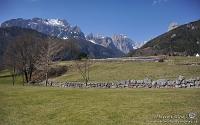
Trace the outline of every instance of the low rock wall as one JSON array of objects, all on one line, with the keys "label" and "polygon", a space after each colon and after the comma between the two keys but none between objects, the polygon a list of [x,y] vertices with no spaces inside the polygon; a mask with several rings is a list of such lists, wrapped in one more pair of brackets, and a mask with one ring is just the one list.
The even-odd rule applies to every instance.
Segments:
[{"label": "low rock wall", "polygon": [[57,82],[53,81],[49,82],[49,84],[50,86],[68,88],[200,88],[200,79],[199,77],[191,79],[186,79],[182,76],[180,76],[175,80],[170,80],[164,79],[154,80],[154,81],[150,79],[138,80],[129,80],[110,82],[90,82],[86,84],[82,82]]}]

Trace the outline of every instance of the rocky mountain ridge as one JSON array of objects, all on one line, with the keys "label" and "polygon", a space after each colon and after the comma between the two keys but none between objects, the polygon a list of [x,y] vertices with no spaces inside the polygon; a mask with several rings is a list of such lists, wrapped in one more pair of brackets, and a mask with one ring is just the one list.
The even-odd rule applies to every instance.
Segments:
[{"label": "rocky mountain ridge", "polygon": [[127,35],[121,34],[116,34],[111,37],[100,35],[99,34],[95,35],[91,33],[86,36],[86,38],[87,40],[93,43],[101,45],[105,47],[113,49],[117,49],[124,53],[125,54],[126,54],[135,49],[139,48],[138,43],[134,41],[127,37]]},{"label": "rocky mountain ridge", "polygon": [[48,35],[57,37],[63,39],[69,39],[73,38],[78,39],[87,40],[93,43],[93,44],[97,44],[110,49],[113,49],[114,52],[120,51],[125,54],[126,54],[132,50],[138,48],[136,43],[125,35],[120,34],[118,35],[114,35],[111,37],[99,35],[96,35],[90,34],[86,36],[88,38],[85,38],[85,34],[81,31],[80,27],[76,26],[71,26],[66,20],[62,19],[48,19],[36,18],[28,19],[16,18],[18,19],[13,19],[6,21],[1,24],[1,27],[12,27],[14,26],[23,28],[32,29],[37,31]]},{"label": "rocky mountain ridge", "polygon": [[16,18],[18,19],[13,19],[6,21],[1,24],[1,27],[14,27],[12,26],[18,27],[30,29],[36,30],[37,31],[51,36],[55,36],[59,38],[66,39],[70,38],[85,39],[85,35],[84,34],[78,26],[71,26],[66,20],[62,19],[48,19],[36,18],[28,19]]}]

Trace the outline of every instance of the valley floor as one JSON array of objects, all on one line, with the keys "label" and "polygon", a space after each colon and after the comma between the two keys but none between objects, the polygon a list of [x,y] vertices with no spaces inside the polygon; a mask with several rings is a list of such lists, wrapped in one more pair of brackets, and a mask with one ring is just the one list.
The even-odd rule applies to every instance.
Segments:
[{"label": "valley floor", "polygon": [[[186,124],[182,122],[193,122],[187,125],[198,125],[200,122],[200,90],[192,88],[188,89],[143,89],[145,88],[137,89],[72,89],[31,86],[22,86],[21,78],[17,77],[16,85],[12,86],[11,78],[8,71],[0,71],[0,125],[163,125],[166,121],[171,125],[179,125]],[[96,62],[91,65],[91,80],[101,81],[103,80],[108,81],[121,79],[142,79],[145,77],[149,77],[154,79],[161,78],[169,78],[174,79],[179,75],[183,75],[187,77],[195,77],[200,75],[200,66],[198,65],[199,59],[195,58],[170,57],[166,62],[158,63],[160,62]],[[81,77],[73,66],[74,62],[58,62],[59,65],[67,65],[71,67],[69,71],[63,75],[53,79],[60,80],[81,80]]]}]

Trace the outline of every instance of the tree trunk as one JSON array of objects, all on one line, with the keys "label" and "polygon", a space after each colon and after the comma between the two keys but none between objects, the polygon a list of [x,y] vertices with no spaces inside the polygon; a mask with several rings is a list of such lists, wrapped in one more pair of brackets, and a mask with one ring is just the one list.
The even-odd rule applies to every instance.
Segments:
[{"label": "tree trunk", "polygon": [[33,80],[32,79],[32,70],[29,75],[29,81]]},{"label": "tree trunk", "polygon": [[25,79],[27,84],[29,82],[28,75],[27,71],[24,71]]},{"label": "tree trunk", "polygon": [[48,84],[48,78],[49,66],[49,56],[47,54],[46,67],[45,79],[46,87]]},{"label": "tree trunk", "polygon": [[24,87],[25,80],[24,79],[24,75],[22,73],[22,81],[23,79],[22,83],[23,81],[23,85]]},{"label": "tree trunk", "polygon": [[84,73],[85,77],[85,83],[87,87],[87,60],[85,60],[85,69]]},{"label": "tree trunk", "polygon": [[15,74],[16,70],[15,72],[15,67],[13,67],[13,70],[11,74],[12,76],[12,81],[14,87],[15,81]]},{"label": "tree trunk", "polygon": [[12,76],[12,82],[14,87],[15,82],[15,78],[13,77],[15,77],[13,73]]},{"label": "tree trunk", "polygon": [[29,81],[33,80],[32,79],[33,68],[31,66],[29,73]]},{"label": "tree trunk", "polygon": [[[87,75],[88,75],[87,77],[88,77],[88,81],[89,81],[89,62],[88,62],[88,64],[87,64]],[[89,60],[88,60],[89,61]]]},{"label": "tree trunk", "polygon": [[47,87],[48,81],[48,72],[46,72],[45,75],[46,78],[45,83]]}]

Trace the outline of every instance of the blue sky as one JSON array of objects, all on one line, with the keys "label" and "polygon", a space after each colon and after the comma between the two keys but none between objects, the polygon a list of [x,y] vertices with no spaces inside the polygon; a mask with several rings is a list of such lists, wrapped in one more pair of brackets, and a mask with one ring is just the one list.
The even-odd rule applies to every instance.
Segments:
[{"label": "blue sky", "polygon": [[129,37],[136,41],[144,41],[166,32],[170,23],[173,22],[177,22],[178,24],[182,24],[200,19],[200,0],[0,0],[0,24],[6,20],[14,18],[24,18],[26,19],[35,17],[48,18],[58,18],[65,19],[71,24],[80,26],[83,32],[87,34],[92,32],[93,34],[99,33],[105,35],[111,36],[114,34],[125,34]]}]

